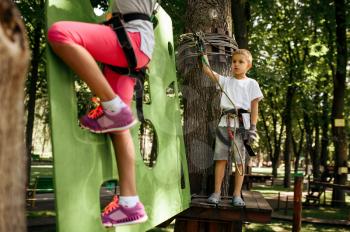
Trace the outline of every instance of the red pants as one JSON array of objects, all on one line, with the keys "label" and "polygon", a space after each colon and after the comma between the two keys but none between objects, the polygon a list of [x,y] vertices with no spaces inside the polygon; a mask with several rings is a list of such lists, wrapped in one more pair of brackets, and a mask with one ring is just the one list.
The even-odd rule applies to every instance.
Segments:
[{"label": "red pants", "polygon": [[[53,24],[48,31],[48,40],[51,42],[72,43],[77,44],[85,48],[94,58],[97,62],[122,67],[129,67],[126,58],[114,31],[109,26],[97,24],[68,21],[61,21]],[[107,80],[116,94],[119,95],[124,102],[129,105],[132,99],[135,80],[130,77],[121,75],[112,71],[106,66],[103,71],[103,72]],[[140,33],[136,32],[128,32],[129,37],[137,60],[137,67],[139,68],[144,66],[149,62],[149,58],[140,49],[141,42]]]}]

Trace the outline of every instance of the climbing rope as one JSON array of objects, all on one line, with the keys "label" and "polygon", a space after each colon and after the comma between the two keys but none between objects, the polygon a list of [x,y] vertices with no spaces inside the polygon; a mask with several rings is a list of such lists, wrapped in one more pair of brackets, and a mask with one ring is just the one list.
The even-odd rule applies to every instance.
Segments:
[{"label": "climbing rope", "polygon": [[223,34],[211,33],[195,32],[197,33],[188,33],[180,35],[180,44],[181,44],[177,50],[178,54],[177,59],[179,64],[183,64],[184,60],[193,57],[197,57],[203,54],[198,51],[198,37],[203,41],[203,49],[208,45],[214,47],[216,51],[210,51],[206,52],[208,56],[217,55],[221,55],[226,54],[224,56],[231,57],[232,51],[237,49],[238,47],[237,43],[235,42],[234,38],[228,36]]}]

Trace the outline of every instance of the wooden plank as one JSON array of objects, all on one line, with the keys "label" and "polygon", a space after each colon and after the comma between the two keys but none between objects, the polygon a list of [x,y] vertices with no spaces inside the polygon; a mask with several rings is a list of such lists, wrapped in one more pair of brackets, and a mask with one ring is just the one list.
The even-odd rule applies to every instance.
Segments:
[{"label": "wooden plank", "polygon": [[258,209],[258,205],[251,191],[242,191],[243,199],[245,201],[246,205],[246,209],[251,209],[255,210]]},{"label": "wooden plank", "polygon": [[267,223],[271,221],[272,208],[259,192],[243,191],[243,197],[246,203],[246,207],[235,207],[231,205],[231,201],[232,197],[228,196],[222,198],[220,204],[216,205],[207,203],[207,196],[201,196],[197,195],[192,198],[191,204],[190,208],[177,215],[176,219],[187,220],[191,220],[207,222],[223,223],[232,222],[244,222]]},{"label": "wooden plank", "polygon": [[219,231],[219,227],[218,229],[219,226],[218,223],[214,222],[209,222],[209,232],[214,232]]},{"label": "wooden plank", "polygon": [[220,209],[215,207],[209,208],[196,207],[192,207],[188,209],[179,214],[177,218],[185,219],[183,218],[194,220],[216,221],[222,221],[220,222],[231,221],[241,221],[243,218],[243,214],[242,209],[237,208],[227,209]]},{"label": "wooden plank", "polygon": [[252,192],[255,199],[257,203],[257,208],[261,211],[271,211],[272,213],[272,207],[270,205],[262,195],[261,193],[257,192]]},{"label": "wooden plank", "polygon": [[199,225],[198,221],[187,221],[186,229],[188,229],[185,231],[198,231],[198,227]]}]

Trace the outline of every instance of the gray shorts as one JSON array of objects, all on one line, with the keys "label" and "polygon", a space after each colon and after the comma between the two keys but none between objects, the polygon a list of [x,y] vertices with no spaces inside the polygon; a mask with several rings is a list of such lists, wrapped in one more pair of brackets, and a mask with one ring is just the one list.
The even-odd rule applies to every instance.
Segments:
[{"label": "gray shorts", "polygon": [[[238,133],[235,134],[235,144],[233,144],[233,141],[230,141],[229,136],[227,131],[227,127],[218,127],[216,133],[215,149],[214,156],[214,160],[228,160],[229,156],[229,155],[233,153],[234,157],[233,157],[237,164],[245,164],[246,160],[248,161],[249,159],[246,149],[243,142],[242,135]],[[241,156],[239,154],[240,152]]]}]

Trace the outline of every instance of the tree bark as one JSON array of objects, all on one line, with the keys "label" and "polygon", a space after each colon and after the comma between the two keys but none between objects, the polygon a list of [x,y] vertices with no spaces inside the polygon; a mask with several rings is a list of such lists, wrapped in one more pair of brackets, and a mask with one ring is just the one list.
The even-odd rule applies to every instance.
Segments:
[{"label": "tree bark", "polygon": [[24,80],[27,70],[29,58],[29,51],[27,43],[26,32],[19,13],[11,0],[2,0],[0,3],[0,97],[0,108],[3,109],[0,124],[0,177],[1,181],[0,196],[0,231],[4,231],[19,232],[26,231],[26,221],[25,208],[26,158],[24,148]]},{"label": "tree bark", "polygon": [[[40,48],[41,44],[41,40],[43,37],[43,25],[39,19],[38,22],[35,26],[34,32],[34,36],[32,44],[32,51],[33,51],[31,63],[30,77],[29,82],[30,81],[27,92],[28,97],[27,108],[26,132],[25,137],[26,135],[26,154],[28,158],[27,169],[27,174],[28,178],[27,183],[28,185],[31,171],[31,157],[32,149],[33,131],[35,116],[36,100],[37,88],[38,84],[39,64],[42,57]],[[41,8],[44,8],[44,4],[43,0],[41,0],[40,3]]]},{"label": "tree bark", "polygon": [[[334,88],[334,95],[332,111],[332,124],[333,140],[335,148],[335,176],[334,183],[344,185],[346,182],[347,177],[346,173],[338,173],[340,167],[347,167],[347,144],[345,130],[345,126],[338,126],[334,124],[336,119],[344,120],[345,83],[346,76],[347,56],[346,26],[346,8],[344,0],[338,0],[334,1],[335,7],[336,31],[337,57],[336,74],[333,80]],[[343,190],[334,187],[332,197],[332,205],[337,206],[343,205],[345,201],[345,194]]]},{"label": "tree bark", "polygon": [[[321,132],[322,130],[321,145],[320,163],[323,167],[323,172],[324,174],[327,170],[328,150],[329,138],[328,133],[329,129],[329,111],[328,96],[327,91],[323,93],[322,105],[322,109]],[[327,83],[328,81],[323,81],[324,89],[326,89]],[[321,176],[321,181],[325,181],[326,179],[324,175]],[[327,80],[329,79],[328,77]]]},{"label": "tree bark", "polygon": [[309,162],[310,158],[312,161],[312,157],[313,147],[312,148],[313,140],[313,135],[312,137],[313,132],[311,126],[310,118],[308,114],[308,112],[304,112],[303,115],[304,121],[304,125],[306,137],[306,143],[305,162],[305,171],[306,175],[312,174],[310,173],[309,172]]},{"label": "tree bark", "polygon": [[300,136],[299,143],[296,142],[294,136],[292,136],[293,145],[294,155],[295,153],[294,170],[294,174],[297,174],[298,172],[300,159],[303,148],[304,138],[304,133],[305,131],[301,124],[299,120],[298,119],[298,124],[300,131]]},{"label": "tree bark", "polygon": [[234,34],[239,48],[243,48],[248,49],[248,23],[250,16],[250,6],[248,1],[246,0],[232,0],[232,16],[234,28]]},{"label": "tree bark", "polygon": [[[197,64],[186,67],[189,71],[185,73],[182,89],[184,104],[184,137],[185,141],[189,175],[190,179],[191,193],[202,194],[208,195],[213,189],[213,151],[215,140],[215,132],[218,122],[220,114],[220,93],[216,88],[216,84],[207,77],[203,75]],[[227,0],[188,0],[186,15],[185,33],[189,33],[201,31],[208,33],[220,33],[230,35],[232,26],[231,19],[231,1]],[[221,74],[229,74],[231,63],[227,61],[223,62],[217,57],[213,56],[209,58],[212,69]],[[228,193],[228,178],[225,178],[223,194]],[[230,175],[231,165],[228,165],[227,174]]]},{"label": "tree bark", "polygon": [[[278,173],[278,169],[280,158],[281,149],[282,133],[284,129],[284,121],[282,121],[282,123],[280,127],[279,134],[277,131],[278,126],[277,119],[277,114],[272,114],[272,117],[273,131],[270,132],[267,123],[267,119],[263,110],[260,114],[262,119],[262,120],[266,138],[267,142],[268,152],[270,160],[272,164],[272,174],[274,178],[277,178]],[[271,132],[273,134],[270,136]],[[273,140],[273,145],[272,143]]]},{"label": "tree bark", "polygon": [[286,128],[286,137],[284,147],[284,161],[285,165],[284,182],[284,187],[286,188],[290,187],[290,183],[291,165],[291,156],[293,148],[292,147],[292,107],[295,90],[293,86],[289,86],[287,90],[285,111],[284,116],[284,117]]}]

